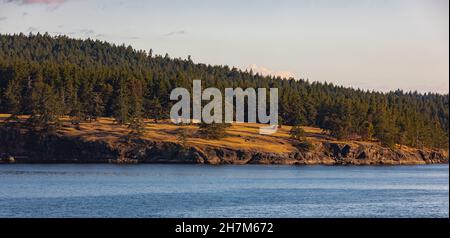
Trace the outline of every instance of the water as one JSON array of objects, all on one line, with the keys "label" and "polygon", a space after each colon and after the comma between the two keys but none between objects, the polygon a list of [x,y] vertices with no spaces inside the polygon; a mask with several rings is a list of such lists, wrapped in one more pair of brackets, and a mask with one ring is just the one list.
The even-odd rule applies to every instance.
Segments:
[{"label": "water", "polygon": [[129,166],[107,165],[0,165],[0,217],[286,217],[290,218],[303,217],[449,217],[449,166],[443,165],[378,167],[276,166],[246,165],[242,166],[170,165],[139,165]]}]

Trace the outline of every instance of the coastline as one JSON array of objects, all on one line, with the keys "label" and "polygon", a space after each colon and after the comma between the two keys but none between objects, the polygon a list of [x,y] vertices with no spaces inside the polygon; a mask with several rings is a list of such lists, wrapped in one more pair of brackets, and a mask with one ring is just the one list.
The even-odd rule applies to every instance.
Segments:
[{"label": "coastline", "polygon": [[408,148],[398,148],[392,149],[381,146],[375,143],[334,141],[326,139],[312,140],[312,148],[307,151],[294,147],[287,151],[277,151],[273,149],[260,150],[256,147],[218,146],[211,141],[205,144],[193,143],[184,146],[174,141],[151,138],[136,138],[125,135],[119,136],[112,136],[106,132],[102,137],[88,137],[81,135],[72,135],[60,130],[55,133],[43,134],[16,127],[0,127],[0,163],[41,163],[45,164],[56,163],[90,164],[97,163],[130,164],[154,163],[161,164],[206,164],[215,165],[234,164],[239,165],[252,164],[305,165],[408,165],[431,164],[448,164],[448,151],[439,150]]}]

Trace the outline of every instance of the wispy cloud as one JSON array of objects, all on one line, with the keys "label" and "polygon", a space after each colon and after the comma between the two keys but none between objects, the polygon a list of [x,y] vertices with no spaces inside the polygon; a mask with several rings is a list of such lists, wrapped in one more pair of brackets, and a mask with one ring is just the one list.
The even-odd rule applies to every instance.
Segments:
[{"label": "wispy cloud", "polygon": [[173,31],[166,34],[164,35],[166,36],[181,35],[187,34],[188,33],[184,30],[179,30],[181,31]]},{"label": "wispy cloud", "polygon": [[24,5],[29,4],[36,4],[53,5],[58,5],[62,4],[67,1],[65,0],[5,0],[2,2],[15,3]]},{"label": "wispy cloud", "polygon": [[0,17],[0,21],[3,21],[7,19],[7,17]]},{"label": "wispy cloud", "polygon": [[250,70],[255,74],[257,73],[264,76],[271,76],[285,78],[296,78],[296,74],[290,71],[275,71],[271,69],[265,67],[259,66],[255,64],[252,64],[245,69]]},{"label": "wispy cloud", "polygon": [[44,5],[50,7],[48,8],[52,10],[56,9],[67,1],[68,0],[0,0],[0,3],[14,3],[20,5]]}]

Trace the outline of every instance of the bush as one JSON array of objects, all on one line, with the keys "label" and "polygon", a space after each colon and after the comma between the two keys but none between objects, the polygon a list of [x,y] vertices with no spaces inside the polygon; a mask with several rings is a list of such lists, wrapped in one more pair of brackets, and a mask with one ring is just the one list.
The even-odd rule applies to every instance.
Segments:
[{"label": "bush", "polygon": [[305,131],[299,126],[293,126],[289,132],[291,139],[295,139],[296,140],[301,141],[305,140]]},{"label": "bush", "polygon": [[217,140],[225,137],[226,135],[226,129],[230,127],[232,125],[225,123],[215,123],[209,124],[205,123],[201,123],[199,126],[199,132],[202,137],[209,139],[213,139]]},{"label": "bush", "polygon": [[289,133],[292,140],[293,139],[294,140],[292,144],[295,147],[301,151],[308,151],[312,149],[313,147],[312,143],[306,139],[305,131],[299,126],[298,125],[292,127]]}]

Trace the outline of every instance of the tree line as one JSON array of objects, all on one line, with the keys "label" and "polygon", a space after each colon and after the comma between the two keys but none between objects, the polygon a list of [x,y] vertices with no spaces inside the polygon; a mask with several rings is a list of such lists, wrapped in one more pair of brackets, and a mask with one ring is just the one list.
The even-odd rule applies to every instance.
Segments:
[{"label": "tree line", "polygon": [[143,118],[151,118],[157,121],[168,118],[170,108],[173,102],[168,99],[172,89],[177,87],[192,88],[192,80],[201,79],[204,87],[229,88],[279,88],[279,120],[282,124],[320,127],[337,139],[354,139],[377,140],[387,146],[397,144],[421,147],[448,148],[449,136],[449,94],[406,92],[399,90],[387,93],[348,88],[328,83],[311,82],[301,79],[284,79],[277,77],[259,75],[251,71],[245,71],[227,66],[194,63],[190,56],[186,59],[172,58],[167,55],[154,55],[152,51],[136,50],[129,46],[112,44],[92,39],[83,40],[37,33],[36,35],[30,34],[0,35],[0,112],[11,113],[13,121],[15,115],[31,115],[31,121],[41,127],[56,124],[60,115],[69,115],[74,124],[84,121],[93,121],[102,116],[114,117],[119,124],[127,124],[138,134],[142,128]]}]

